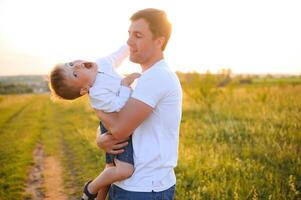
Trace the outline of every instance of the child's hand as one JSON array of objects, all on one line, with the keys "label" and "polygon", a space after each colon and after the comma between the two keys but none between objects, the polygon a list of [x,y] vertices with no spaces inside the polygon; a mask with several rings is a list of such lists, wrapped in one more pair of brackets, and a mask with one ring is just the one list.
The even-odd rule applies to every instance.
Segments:
[{"label": "child's hand", "polygon": [[142,75],[139,73],[133,73],[129,75],[122,79],[121,84],[121,85],[129,87],[133,82],[135,79],[140,77]]}]

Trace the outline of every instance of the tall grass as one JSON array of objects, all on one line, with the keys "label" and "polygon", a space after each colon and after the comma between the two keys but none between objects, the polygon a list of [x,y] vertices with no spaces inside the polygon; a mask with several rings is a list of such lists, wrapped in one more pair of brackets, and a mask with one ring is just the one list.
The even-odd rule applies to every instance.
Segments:
[{"label": "tall grass", "polygon": [[301,198],[301,152],[301,86],[288,86],[282,87],[255,87],[233,88],[222,88],[220,95],[216,97],[215,102],[211,109],[207,108],[205,104],[193,104],[193,96],[186,97],[181,128],[180,157],[179,165],[176,170],[178,178],[177,193],[177,199],[296,199]]},{"label": "tall grass", "polygon": [[[181,124],[179,161],[176,169],[177,181],[176,200],[189,199],[301,199],[301,85],[295,85],[263,86],[244,86],[212,87],[203,94],[197,94],[194,90],[198,90],[199,83],[184,89],[183,115]],[[98,121],[88,103],[87,99],[83,98],[71,103],[61,102],[52,102],[47,95],[32,95],[28,96],[0,96],[0,140],[0,199],[22,199],[23,193],[29,166],[33,164],[32,153],[36,143],[43,143],[47,155],[56,156],[62,163],[64,173],[65,189],[70,199],[78,199],[84,183],[98,174],[104,166],[104,153],[97,148],[95,142],[95,131],[98,125]],[[206,92],[213,92],[215,95],[207,95]]]}]

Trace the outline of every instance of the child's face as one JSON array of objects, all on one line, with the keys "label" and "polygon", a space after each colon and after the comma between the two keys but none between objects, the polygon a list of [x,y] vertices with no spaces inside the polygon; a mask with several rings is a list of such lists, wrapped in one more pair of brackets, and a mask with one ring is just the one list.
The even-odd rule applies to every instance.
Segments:
[{"label": "child's face", "polygon": [[66,63],[64,67],[66,70],[68,81],[73,87],[77,87],[81,89],[86,89],[88,90],[93,84],[95,80],[97,73],[97,67],[96,63],[84,61],[82,60],[77,60],[72,62]]}]

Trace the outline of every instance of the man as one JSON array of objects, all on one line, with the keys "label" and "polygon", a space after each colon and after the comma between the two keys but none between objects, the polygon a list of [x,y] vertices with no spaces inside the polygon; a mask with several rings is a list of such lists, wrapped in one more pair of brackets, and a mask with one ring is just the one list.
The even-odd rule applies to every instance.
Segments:
[{"label": "man", "polygon": [[123,151],[121,148],[128,144],[119,142],[126,140],[132,134],[134,154],[134,162],[135,170],[132,176],[126,180],[114,183],[110,188],[109,195],[109,200],[132,199],[174,199],[176,179],[174,169],[177,163],[178,155],[179,131],[181,116],[182,93],[179,81],[175,73],[171,71],[164,60],[164,56],[163,52],[168,42],[171,32],[171,26],[164,11],[150,8],[135,12],[131,18],[131,24],[129,28],[129,37],[127,43],[130,50],[130,61],[140,64],[142,70],[142,74],[137,83],[131,97],[123,108],[117,113],[112,113],[96,112],[109,131],[105,134],[97,134],[97,143],[99,147],[109,153],[117,154]]}]

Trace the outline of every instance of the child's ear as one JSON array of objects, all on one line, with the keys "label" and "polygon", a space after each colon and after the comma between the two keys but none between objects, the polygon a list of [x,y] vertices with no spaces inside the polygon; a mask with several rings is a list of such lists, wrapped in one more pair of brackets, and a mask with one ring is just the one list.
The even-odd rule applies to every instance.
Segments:
[{"label": "child's ear", "polygon": [[89,91],[89,87],[84,87],[86,88],[81,88],[80,90],[80,94],[81,96],[87,94]]}]

